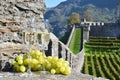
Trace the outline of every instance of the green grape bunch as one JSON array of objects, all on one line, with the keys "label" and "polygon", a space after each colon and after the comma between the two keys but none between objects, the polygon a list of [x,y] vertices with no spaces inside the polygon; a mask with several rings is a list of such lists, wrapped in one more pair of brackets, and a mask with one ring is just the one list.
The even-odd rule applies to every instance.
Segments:
[{"label": "green grape bunch", "polygon": [[15,60],[11,61],[11,63],[16,72],[20,72],[22,73],[26,72],[30,65],[32,71],[42,71],[43,66],[44,68],[44,69],[53,75],[56,74],[60,74],[67,75],[71,74],[71,69],[69,65],[69,62],[64,60],[63,58],[59,58],[56,56],[51,57],[53,56],[47,56],[43,55],[43,53],[38,50],[31,50],[29,53],[29,55],[32,57],[30,58],[29,59],[28,54],[26,54],[22,56],[20,55],[16,56]]}]

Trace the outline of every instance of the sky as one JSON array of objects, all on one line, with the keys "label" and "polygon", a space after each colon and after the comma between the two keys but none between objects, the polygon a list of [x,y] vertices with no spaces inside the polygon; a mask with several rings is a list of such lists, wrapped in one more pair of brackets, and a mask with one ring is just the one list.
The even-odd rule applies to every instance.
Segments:
[{"label": "sky", "polygon": [[60,2],[65,1],[67,0],[45,0],[46,2],[47,9],[48,7],[51,8],[49,7],[54,7],[58,5]]}]

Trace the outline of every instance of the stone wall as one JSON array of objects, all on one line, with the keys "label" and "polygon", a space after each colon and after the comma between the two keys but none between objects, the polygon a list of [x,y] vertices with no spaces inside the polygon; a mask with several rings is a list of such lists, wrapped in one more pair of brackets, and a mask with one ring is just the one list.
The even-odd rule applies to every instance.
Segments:
[{"label": "stone wall", "polygon": [[106,24],[103,26],[91,26],[90,29],[90,36],[98,36],[111,37],[115,37],[120,38],[120,25],[118,24]]},{"label": "stone wall", "polygon": [[69,61],[71,67],[73,72],[78,72],[79,73],[82,69],[84,62],[84,49],[81,50],[79,54],[75,55],[69,50],[68,46],[65,45],[60,41],[59,40],[53,33],[50,33],[51,41],[48,47],[49,47],[48,50],[47,52],[46,50],[46,55],[58,56],[59,58],[63,58],[65,60]]},{"label": "stone wall", "polygon": [[[44,18],[43,16],[45,12],[45,1],[43,0],[0,0],[0,53],[13,53],[12,51],[16,50],[17,51],[22,51],[20,50],[25,49],[25,46],[24,48],[22,44],[21,46],[22,40],[22,31],[27,29],[27,28],[32,26],[35,30],[39,32],[48,31],[45,29]],[[30,23],[30,19],[31,21],[33,23]]]},{"label": "stone wall", "polygon": [[[85,31],[82,32],[82,37],[84,38],[80,38],[84,40],[82,40],[81,51],[76,55],[72,55],[74,54],[68,50],[69,52],[67,55],[70,55],[70,57],[72,57],[70,61],[71,61],[72,65],[71,65],[73,72],[78,72],[78,73],[83,70],[82,69],[84,62],[84,54],[83,41],[87,40],[89,36],[90,35],[86,35],[90,32],[87,30],[87,32],[85,27],[85,29],[83,28],[81,27],[83,26],[78,25],[74,25],[72,28],[70,35],[68,39],[68,41],[66,45],[68,47],[69,47],[71,40],[73,36],[73,34],[75,30],[75,28],[80,28]],[[64,56],[66,57],[68,56]],[[87,28],[88,30],[88,27]],[[71,53],[72,53],[72,54],[71,54]]]},{"label": "stone wall", "polygon": [[73,34],[75,30],[75,26],[73,26],[72,30],[69,37],[66,45],[69,47],[70,45],[71,39],[72,41]]},{"label": "stone wall", "polygon": [[43,15],[45,11],[45,4],[44,0],[0,0],[0,27],[7,26],[11,26],[15,25],[23,27],[25,27],[27,17],[28,18],[32,18],[34,15],[35,19],[35,27],[43,31],[45,30],[45,27],[43,21],[44,23],[44,19]]},{"label": "stone wall", "polygon": [[[28,28],[26,27],[31,27],[31,26],[39,32],[42,31],[42,32],[44,31],[48,31],[45,29],[44,18],[43,16],[45,12],[45,4],[44,0],[0,0],[0,45],[4,44],[8,45],[6,44],[10,42],[13,44],[11,45],[12,44],[8,44],[12,47],[16,45],[17,44],[19,45],[17,49],[21,48],[22,38],[22,31],[26,29]],[[5,46],[7,47],[0,46],[3,48],[0,48],[0,49],[4,48],[9,50],[9,47]],[[31,21],[33,23],[30,23],[30,19]],[[16,48],[15,46],[14,48]],[[33,20],[35,21],[32,21]]]},{"label": "stone wall", "polygon": [[50,33],[50,41],[48,46],[48,50],[46,51],[46,55],[49,56],[58,56],[59,58],[63,58],[65,60],[69,61],[71,68],[73,65],[73,58],[77,57],[69,50],[69,48],[60,41],[59,40],[53,33]]}]

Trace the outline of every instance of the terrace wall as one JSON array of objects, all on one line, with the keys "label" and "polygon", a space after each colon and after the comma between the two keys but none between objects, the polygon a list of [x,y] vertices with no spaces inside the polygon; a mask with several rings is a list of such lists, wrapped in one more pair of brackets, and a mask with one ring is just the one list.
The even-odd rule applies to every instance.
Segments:
[{"label": "terrace wall", "polygon": [[97,36],[110,37],[115,37],[120,38],[120,25],[116,24],[106,24],[103,26],[91,26],[90,29],[90,36]]}]

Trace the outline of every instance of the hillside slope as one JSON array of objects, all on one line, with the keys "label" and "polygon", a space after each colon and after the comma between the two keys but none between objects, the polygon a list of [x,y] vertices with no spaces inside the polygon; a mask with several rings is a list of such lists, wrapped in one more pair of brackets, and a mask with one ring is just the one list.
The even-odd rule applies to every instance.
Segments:
[{"label": "hillside slope", "polygon": [[76,12],[80,14],[81,18],[84,18],[82,17],[84,12],[84,11],[89,10],[94,21],[110,22],[116,21],[115,20],[115,13],[117,5],[120,1],[118,0],[69,0],[65,1],[56,6],[57,7],[47,9],[47,10],[44,16],[45,16],[45,19],[48,19],[53,28],[53,33],[57,34],[55,35],[59,37],[65,32],[66,28],[67,19],[68,19],[72,12]]}]

